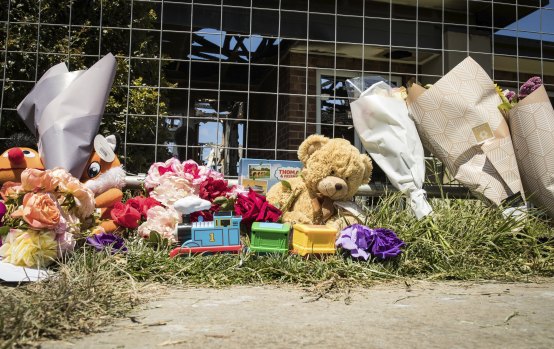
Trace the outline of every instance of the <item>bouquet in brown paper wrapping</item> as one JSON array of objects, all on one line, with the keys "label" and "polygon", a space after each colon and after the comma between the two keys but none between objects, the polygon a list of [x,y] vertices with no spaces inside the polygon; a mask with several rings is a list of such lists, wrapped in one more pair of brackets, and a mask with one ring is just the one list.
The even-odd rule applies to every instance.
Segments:
[{"label": "bouquet in brown paper wrapping", "polygon": [[[519,95],[520,101],[512,108],[506,111],[508,118],[516,156],[520,171],[525,192],[531,202],[537,206],[546,210],[550,216],[554,218],[554,111],[540,78],[535,77],[531,79],[522,86]],[[524,91],[531,88],[533,91]]]},{"label": "bouquet in brown paper wrapping", "polygon": [[505,200],[523,192],[513,145],[508,126],[498,106],[502,102],[493,82],[486,73],[472,58],[468,57],[432,86],[428,90],[415,84],[408,90],[408,109],[415,123],[424,146],[442,161],[454,178],[468,188],[475,194],[488,200],[497,206]]}]

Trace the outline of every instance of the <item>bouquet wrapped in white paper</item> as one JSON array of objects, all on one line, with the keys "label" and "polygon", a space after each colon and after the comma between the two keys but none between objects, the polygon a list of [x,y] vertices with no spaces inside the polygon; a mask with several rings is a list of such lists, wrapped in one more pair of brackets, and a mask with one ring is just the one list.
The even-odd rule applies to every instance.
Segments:
[{"label": "bouquet wrapped in white paper", "polygon": [[[409,116],[406,104],[400,91],[392,89],[386,82],[370,78],[365,79],[355,78],[347,81],[347,86],[351,98],[358,98],[350,103],[354,127],[366,151],[370,154],[372,158],[385,173],[395,188],[403,192],[409,196],[410,206],[416,217],[420,219],[430,214],[433,211],[426,198],[426,192],[422,188],[425,176],[425,164],[423,147],[414,123]],[[370,87],[365,89],[370,83],[374,83]]]},{"label": "bouquet wrapped in white paper", "polygon": [[113,54],[108,54],[87,70],[70,72],[64,63],[57,64],[48,70],[37,83],[33,89],[18,106],[17,111],[29,129],[39,140],[38,149],[45,168],[50,169],[57,167],[63,167],[75,177],[80,178],[93,149],[93,139],[97,135],[106,102],[115,76],[116,62]]}]

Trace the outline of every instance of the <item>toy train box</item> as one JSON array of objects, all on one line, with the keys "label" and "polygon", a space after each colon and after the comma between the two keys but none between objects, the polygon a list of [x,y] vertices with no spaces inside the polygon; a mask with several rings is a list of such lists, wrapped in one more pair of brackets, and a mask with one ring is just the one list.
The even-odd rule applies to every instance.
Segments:
[{"label": "toy train box", "polygon": [[241,216],[235,216],[230,212],[218,212],[214,214],[213,221],[201,221],[193,223],[186,223],[177,225],[177,235],[181,241],[184,241],[181,247],[176,248],[171,251],[170,257],[184,254],[188,255],[193,254],[227,252],[238,253],[242,248],[240,240],[240,228]]},{"label": "toy train box", "polygon": [[265,160],[259,159],[241,158],[239,161],[239,184],[246,188],[251,188],[255,191],[266,196],[268,190],[274,185],[280,181],[298,177],[302,168],[302,164],[300,161],[280,160]]},{"label": "toy train box", "polygon": [[294,224],[293,229],[292,252],[304,256],[307,254],[334,254],[336,250],[335,245],[337,230],[323,225]]},{"label": "toy train box", "polygon": [[289,249],[289,244],[290,224],[286,223],[283,224],[279,223],[253,222],[251,229],[251,236],[250,251],[254,252],[269,253],[286,253]]}]

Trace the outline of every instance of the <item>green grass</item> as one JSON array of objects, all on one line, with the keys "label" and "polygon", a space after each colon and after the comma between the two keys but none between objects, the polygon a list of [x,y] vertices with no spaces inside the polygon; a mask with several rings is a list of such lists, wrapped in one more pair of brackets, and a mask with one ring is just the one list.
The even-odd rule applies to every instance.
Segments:
[{"label": "green grass", "polygon": [[154,249],[138,240],[128,241],[129,252],[125,255],[114,256],[93,253],[90,249],[81,249],[61,265],[56,276],[48,281],[16,287],[0,286],[0,346],[25,345],[44,338],[62,338],[68,335],[86,333],[116,317],[124,315],[145,297],[155,294],[148,289],[162,284],[217,287],[251,284],[291,284],[311,287],[315,290],[342,289],[355,286],[369,286],[376,282],[398,279],[477,280],[488,279],[511,281],[525,281],[533,278],[554,276],[554,229],[533,214],[522,220],[505,219],[500,208],[490,208],[475,200],[456,200],[442,199],[432,200],[434,215],[417,222],[405,208],[398,195],[391,195],[382,199],[378,209],[368,211],[368,227],[390,227],[407,243],[399,258],[387,262],[371,261],[356,261],[336,255],[323,258],[271,255],[218,255],[168,259],[168,249]]}]

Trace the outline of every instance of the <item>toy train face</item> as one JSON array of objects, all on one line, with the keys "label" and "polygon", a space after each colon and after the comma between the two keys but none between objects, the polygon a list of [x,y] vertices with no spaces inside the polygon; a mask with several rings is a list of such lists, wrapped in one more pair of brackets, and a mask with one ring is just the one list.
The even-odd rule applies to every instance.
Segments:
[{"label": "toy train face", "polygon": [[187,254],[227,252],[239,252],[242,248],[240,241],[240,224],[242,217],[238,216],[234,216],[229,212],[219,212],[214,214],[214,221],[201,221],[190,224],[185,224],[177,226],[177,231],[180,241],[184,241],[181,247],[173,250],[170,254],[171,257],[181,254]]}]

